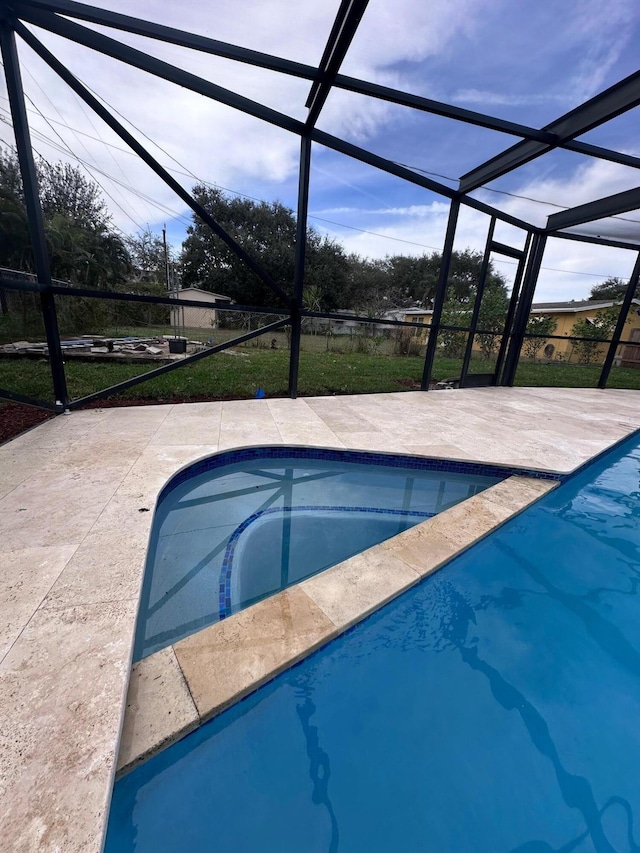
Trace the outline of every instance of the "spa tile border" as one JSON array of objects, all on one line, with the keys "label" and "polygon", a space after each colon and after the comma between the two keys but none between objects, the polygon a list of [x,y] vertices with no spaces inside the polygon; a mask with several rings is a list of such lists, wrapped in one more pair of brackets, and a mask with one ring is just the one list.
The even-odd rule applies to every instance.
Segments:
[{"label": "spa tile border", "polygon": [[220,452],[186,465],[170,478],[160,492],[157,501],[158,506],[168,494],[183,483],[201,474],[229,465],[264,459],[294,459],[337,462],[380,466],[427,471],[431,471],[504,478],[515,475],[536,479],[563,481],[568,475],[542,469],[531,469],[514,466],[455,460],[424,456],[415,456],[390,452],[375,452],[348,450],[299,445],[254,445]]},{"label": "spa tile border", "polygon": [[[537,473],[533,477],[517,473],[439,514],[374,547],[181,640],[133,664],[117,767],[118,778],[175,742],[403,593],[560,485],[564,477]],[[280,455],[291,458],[291,447]],[[474,466],[485,470],[495,466]],[[384,454],[365,454],[378,458]]]},{"label": "spa tile border", "polygon": [[218,614],[220,621],[232,615],[231,591],[233,564],[236,549],[240,536],[255,522],[267,516],[271,515],[300,512],[350,513],[375,514],[408,518],[412,517],[426,519],[433,517],[436,513],[413,510],[393,509],[359,506],[311,505],[272,507],[255,512],[241,523],[233,532],[230,537],[224,553],[219,584]]}]

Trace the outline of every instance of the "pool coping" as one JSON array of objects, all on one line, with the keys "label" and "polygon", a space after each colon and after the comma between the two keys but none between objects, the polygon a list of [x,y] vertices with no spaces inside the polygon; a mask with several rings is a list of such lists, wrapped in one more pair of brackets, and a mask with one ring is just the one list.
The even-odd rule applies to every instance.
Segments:
[{"label": "pool coping", "polygon": [[509,521],[559,485],[565,477],[547,472],[545,477],[515,474],[425,521],[326,570],[180,640],[132,665],[116,772],[117,779],[182,738],[355,625]]}]

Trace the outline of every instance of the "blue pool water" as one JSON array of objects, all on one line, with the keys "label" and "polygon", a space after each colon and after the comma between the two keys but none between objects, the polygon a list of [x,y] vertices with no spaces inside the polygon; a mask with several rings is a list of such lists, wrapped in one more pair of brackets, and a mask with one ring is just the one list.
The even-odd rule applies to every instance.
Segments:
[{"label": "blue pool water", "polygon": [[[265,448],[237,461],[238,453],[202,462],[182,473],[160,498],[152,531],[136,637],[135,659],[141,658],[252,603],[389,538],[497,482],[509,472],[440,461],[447,470],[435,470],[436,461],[350,452],[301,450]],[[203,471],[205,465],[223,462]]]},{"label": "blue pool water", "polygon": [[636,436],[570,480],[434,575],[217,718],[123,778],[115,785],[106,846],[107,853],[190,851],[285,853],[361,853],[431,851],[438,853],[638,852],[640,833],[640,438]]}]

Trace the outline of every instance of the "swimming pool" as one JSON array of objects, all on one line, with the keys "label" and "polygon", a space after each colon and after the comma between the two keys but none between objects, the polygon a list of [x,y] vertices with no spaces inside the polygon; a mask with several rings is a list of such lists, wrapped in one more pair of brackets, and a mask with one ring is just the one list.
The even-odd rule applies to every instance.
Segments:
[{"label": "swimming pool", "polygon": [[318,652],[120,780],[115,786],[106,845],[106,851],[296,851],[403,851],[548,853],[552,851],[637,851],[639,841],[635,818],[640,808],[640,621],[637,616],[640,581],[640,438],[636,435],[433,575]]},{"label": "swimming pool", "polygon": [[137,630],[134,657],[140,659],[263,598],[346,559],[413,526],[498,482],[510,473],[509,469],[404,456],[306,448],[265,447],[230,452],[203,460],[182,471],[167,485],[160,497],[151,536]]}]

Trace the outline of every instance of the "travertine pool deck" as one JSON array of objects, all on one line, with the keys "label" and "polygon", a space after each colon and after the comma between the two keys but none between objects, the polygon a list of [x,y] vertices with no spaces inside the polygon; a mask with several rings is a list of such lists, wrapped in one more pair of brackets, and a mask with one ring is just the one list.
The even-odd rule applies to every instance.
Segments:
[{"label": "travertine pool deck", "polygon": [[[640,426],[640,392],[581,389],[486,389],[285,400],[257,400],[81,411],[49,421],[0,448],[0,850],[100,851],[117,755],[128,681],[134,627],[145,554],[157,493],[168,478],[187,462],[222,449],[257,444],[299,444],[415,454],[494,463],[567,473]],[[251,609],[255,621],[264,647],[283,645],[279,614],[288,612],[290,600],[304,596],[316,608],[295,636],[306,633],[317,646],[388,597],[387,578],[394,574],[406,587],[430,570],[418,533],[411,541],[380,546],[329,571],[334,582],[323,586],[320,575]],[[187,638],[163,653],[179,684],[194,683],[203,664],[223,670],[229,646],[216,656],[217,640]],[[186,692],[190,727],[219,707],[219,697]],[[433,528],[433,545],[450,539],[451,533]],[[347,596],[335,594],[340,584],[350,591],[355,610],[348,609]],[[277,652],[275,669],[292,660]],[[461,533],[457,548],[472,542]],[[465,503],[467,517],[473,516],[473,504]],[[496,524],[504,516],[495,508]],[[456,528],[469,531],[458,518]]]}]

